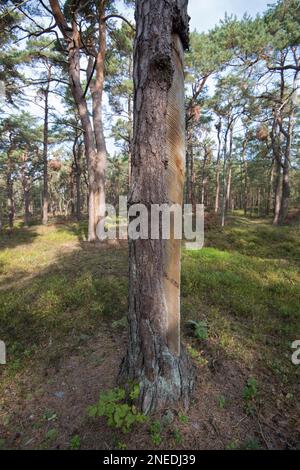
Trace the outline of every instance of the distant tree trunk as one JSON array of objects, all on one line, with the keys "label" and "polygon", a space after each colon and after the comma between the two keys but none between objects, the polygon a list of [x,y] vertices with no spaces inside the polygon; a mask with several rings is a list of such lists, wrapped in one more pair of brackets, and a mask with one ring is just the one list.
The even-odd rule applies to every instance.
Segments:
[{"label": "distant tree trunk", "polygon": [[279,156],[278,155],[275,161],[275,199],[274,214],[273,225],[277,225],[279,224],[279,220],[281,203],[281,192],[282,188],[281,181],[281,172],[282,168],[281,159],[279,161]]},{"label": "distant tree trunk", "polygon": [[193,142],[191,142],[190,155],[190,177],[189,196],[189,200],[192,205],[193,209],[194,214],[196,209],[195,192],[195,178],[194,159],[194,155]]},{"label": "distant tree trunk", "polygon": [[14,216],[15,212],[14,205],[14,197],[13,178],[12,173],[13,169],[12,156],[12,149],[8,149],[8,160],[6,178],[7,198],[7,202],[8,220],[9,230],[13,230],[14,220]]},{"label": "distant tree trunk", "polygon": [[44,90],[44,96],[45,100],[44,105],[44,120],[43,143],[43,202],[42,223],[47,226],[48,220],[49,199],[48,182],[48,147],[49,117],[49,107],[48,103],[49,99],[49,95],[51,76],[51,65],[48,65],[48,69],[47,82],[46,86]]},{"label": "distant tree trunk", "polygon": [[201,204],[203,204],[204,206],[205,200],[206,188],[207,184],[207,180],[206,169],[207,162],[209,155],[208,150],[209,149],[205,148],[204,155],[204,157],[202,169],[201,194]]},{"label": "distant tree trunk", "polygon": [[247,153],[248,136],[247,132],[243,141],[242,150],[242,157],[244,173],[244,194],[243,201],[244,215],[247,216],[248,206],[248,165],[246,151]]},{"label": "distant tree trunk", "polygon": [[281,130],[286,140],[285,147],[283,168],[282,187],[282,194],[280,212],[279,217],[279,221],[280,225],[284,225],[286,218],[288,214],[290,193],[290,184],[289,177],[291,162],[291,151],[292,147],[293,135],[295,124],[295,115],[297,104],[297,89],[298,74],[296,73],[294,78],[293,91],[293,95],[291,101],[291,109],[289,115],[288,124],[288,128],[286,132],[282,127]]},{"label": "distant tree trunk", "polygon": [[216,185],[215,206],[215,213],[219,213],[220,197],[220,172],[221,152],[221,129],[222,123],[221,118],[216,126],[218,142],[217,160],[216,165]]},{"label": "distant tree trunk", "polygon": [[81,172],[82,174],[81,165],[81,159],[82,145],[77,145],[77,142],[78,138],[76,138],[74,142],[73,149],[73,170],[75,179],[76,197],[76,219],[79,221],[81,218]]},{"label": "distant tree trunk", "polygon": [[230,129],[230,125],[228,125],[225,133],[224,140],[224,147],[223,151],[224,155],[223,169],[222,184],[222,200],[221,221],[221,226],[224,227],[225,225],[226,210],[227,188],[227,163],[228,157],[227,152],[228,134]]},{"label": "distant tree trunk", "polygon": [[[133,123],[132,102],[132,97],[130,94],[128,97],[127,106],[128,118],[129,132],[128,139],[129,137],[128,148],[128,191],[130,188],[131,181],[132,161],[132,141]],[[130,56],[129,63],[129,75],[131,78],[132,74],[132,59]]]},{"label": "distant tree trunk", "polygon": [[233,138],[233,129],[234,128],[230,127],[229,136],[230,134],[229,142],[229,146],[228,165],[228,173],[226,185],[226,211],[229,210],[230,206],[231,189],[232,177],[232,158]]},{"label": "distant tree trunk", "polygon": [[267,204],[266,205],[266,214],[267,216],[270,214],[271,206],[272,208],[273,197],[272,190],[273,192],[274,173],[274,161],[273,159],[270,171],[270,173],[268,185]]},{"label": "distant tree trunk", "polygon": [[279,221],[281,202],[281,188],[282,190],[281,182],[282,162],[281,147],[281,143],[279,134],[278,129],[278,124],[276,114],[274,114],[273,127],[272,125],[271,139],[272,147],[274,162],[275,183],[274,190],[274,210],[273,225],[278,225]]},{"label": "distant tree trunk", "polygon": [[190,193],[191,187],[191,166],[192,168],[191,162],[193,150],[192,134],[192,130],[190,126],[187,130],[187,150],[186,154],[185,171],[186,176],[185,181],[185,203],[190,205],[191,201],[191,191]]},{"label": "distant tree trunk", "polygon": [[[88,64],[87,79],[92,97],[92,109],[93,127],[90,118],[85,92],[82,87],[80,75],[80,51],[82,44],[76,16],[76,10],[74,11],[70,28],[61,10],[58,0],[49,0],[53,15],[66,41],[67,45],[69,73],[70,84],[73,97],[77,107],[81,123],[84,133],[84,141],[86,156],[88,164],[88,211],[89,215],[88,226],[88,241],[95,241],[97,238],[96,230],[98,224],[105,216],[105,180],[106,158],[106,147],[103,129],[102,112],[102,98],[104,82],[104,69],[106,45],[106,33],[105,12],[106,0],[100,0],[97,3],[98,27],[98,33],[99,42],[96,57],[90,56]],[[94,70],[97,75],[93,78]],[[92,45],[96,50],[96,44]]]},{"label": "distant tree trunk", "polygon": [[23,189],[24,207],[24,226],[27,227],[29,226],[30,216],[30,184],[29,177],[27,173],[27,169],[26,164],[28,158],[28,154],[25,150],[23,157],[23,163],[21,167],[22,185]]},{"label": "distant tree trunk", "polygon": [[[134,84],[135,88],[132,184],[130,204],[142,203],[150,210],[151,204],[174,203],[182,203],[183,192],[185,142],[184,82],[183,67],[183,47],[188,45],[188,29],[187,0],[178,0],[171,2],[160,0],[140,0],[136,5],[137,32],[135,41]],[[167,408],[180,402],[187,408],[194,380],[192,367],[183,347],[180,346],[180,240],[130,240],[129,309],[129,342],[127,354],[121,366],[120,381],[134,381],[140,384],[140,406],[145,413]]]},{"label": "distant tree trunk", "polygon": [[105,15],[105,0],[100,0],[99,7],[99,48],[96,59],[96,75],[95,79],[90,81],[90,88],[92,97],[93,119],[93,123],[96,147],[96,152],[92,154],[89,160],[89,241],[96,240],[96,231],[97,225],[105,216],[105,182],[106,160],[106,153],[107,155],[104,133],[102,115],[102,102],[104,82],[105,52],[106,54],[106,24],[104,19]]}]

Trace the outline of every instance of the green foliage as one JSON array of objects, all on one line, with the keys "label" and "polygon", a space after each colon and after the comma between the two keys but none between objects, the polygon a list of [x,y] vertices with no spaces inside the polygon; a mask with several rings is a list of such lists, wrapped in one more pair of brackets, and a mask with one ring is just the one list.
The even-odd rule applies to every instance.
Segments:
[{"label": "green foliage", "polygon": [[246,413],[249,415],[254,415],[255,411],[255,400],[257,397],[258,393],[258,389],[257,380],[252,377],[248,379],[246,384],[243,390],[243,398],[245,402],[244,408]]},{"label": "green foliage", "polygon": [[226,450],[237,450],[238,448],[238,442],[235,440],[234,440],[230,441],[230,442],[226,444],[225,449]]},{"label": "green foliage", "polygon": [[181,444],[183,439],[182,433],[179,428],[174,428],[173,432],[172,430],[172,435],[174,439],[176,444],[179,445]]},{"label": "green foliage", "polygon": [[77,435],[75,435],[71,437],[70,442],[70,446],[69,446],[71,450],[76,450],[80,449],[81,443],[80,437]]},{"label": "green foliage", "polygon": [[[135,405],[131,403],[126,403],[126,394],[125,389],[117,388],[100,393],[98,404],[93,405],[88,408],[88,415],[93,418],[98,417],[105,417],[109,426],[119,429],[124,433],[128,433],[131,429],[133,425],[143,423],[148,419],[144,414],[139,413]],[[138,385],[132,385],[129,395],[131,402],[135,401],[139,396],[140,390]]]},{"label": "green foliage", "polygon": [[189,421],[189,417],[186,415],[180,412],[179,411],[178,417],[179,421],[183,424],[187,424]]},{"label": "green foliage", "polygon": [[225,408],[226,404],[226,397],[222,395],[221,394],[218,398],[218,403],[220,408],[223,409]]},{"label": "green foliage", "polygon": [[249,438],[241,445],[240,449],[243,450],[261,450],[261,446],[259,442],[255,439]]},{"label": "green foliage", "polygon": [[45,438],[46,440],[51,442],[56,440],[57,439],[59,434],[58,435],[58,430],[54,428],[52,428],[48,430],[45,436]]},{"label": "green foliage", "polygon": [[46,410],[43,416],[43,419],[46,421],[53,421],[57,420],[57,416],[56,412],[55,412],[52,410]]},{"label": "green foliage", "polygon": [[244,400],[249,401],[254,400],[256,397],[258,393],[258,389],[257,380],[254,378],[252,377],[248,379],[246,384],[243,390],[243,396]]},{"label": "green foliage", "polygon": [[191,326],[193,328],[193,332],[196,338],[200,340],[204,340],[208,339],[208,329],[207,322],[205,321],[199,321],[189,320],[187,323],[187,325]]},{"label": "green foliage", "polygon": [[159,446],[162,442],[162,434],[161,436],[162,430],[162,426],[159,420],[156,420],[152,422],[149,429],[150,434],[152,443],[156,446]]}]

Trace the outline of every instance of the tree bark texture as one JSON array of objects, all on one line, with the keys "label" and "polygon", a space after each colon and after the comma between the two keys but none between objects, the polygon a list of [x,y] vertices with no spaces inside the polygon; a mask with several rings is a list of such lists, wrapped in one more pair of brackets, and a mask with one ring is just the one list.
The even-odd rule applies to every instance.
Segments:
[{"label": "tree bark texture", "polygon": [[[185,160],[185,122],[184,99],[183,49],[188,46],[188,29],[187,0],[140,0],[136,5],[136,18],[137,28],[134,53],[134,85],[135,89],[134,116],[132,182],[129,204],[142,203],[150,210],[151,204],[182,203],[183,195]],[[127,354],[122,363],[120,374],[120,382],[132,380],[141,384],[140,407],[146,413],[180,403],[187,408],[193,386],[194,378],[193,369],[183,347],[180,347],[180,240],[146,240],[130,240],[129,283],[129,344]]]}]

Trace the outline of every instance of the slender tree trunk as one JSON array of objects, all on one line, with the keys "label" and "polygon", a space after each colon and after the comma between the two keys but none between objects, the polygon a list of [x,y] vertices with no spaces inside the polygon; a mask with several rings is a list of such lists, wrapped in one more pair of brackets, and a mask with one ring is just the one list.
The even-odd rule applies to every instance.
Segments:
[{"label": "slender tree trunk", "polygon": [[229,134],[230,136],[229,146],[228,165],[228,174],[226,184],[226,210],[227,212],[230,208],[231,187],[232,179],[232,158],[233,138],[233,130],[231,126],[230,128]]},{"label": "slender tree trunk", "polygon": [[49,117],[49,110],[48,106],[50,85],[51,77],[51,67],[52,66],[48,65],[48,69],[47,82],[46,88],[44,90],[44,96],[45,100],[44,105],[44,120],[43,143],[43,202],[42,223],[47,226],[48,220],[49,199],[48,184],[48,147]]},{"label": "slender tree trunk", "polygon": [[102,101],[104,81],[105,54],[106,50],[106,25],[104,20],[105,12],[105,0],[100,0],[99,13],[99,48],[96,60],[96,79],[91,81],[90,86],[92,96],[93,118],[93,122],[96,146],[96,153],[93,154],[89,161],[90,186],[89,191],[89,204],[90,208],[89,215],[89,240],[92,241],[96,239],[96,230],[97,224],[103,220],[105,216],[105,177],[107,153],[104,135],[102,115]]},{"label": "slender tree trunk", "polygon": [[224,142],[224,147],[223,151],[224,155],[223,169],[222,184],[222,203],[221,222],[221,226],[224,227],[225,225],[226,209],[226,205],[227,185],[227,142],[228,138],[229,126],[228,126],[225,133]]},{"label": "slender tree trunk", "polygon": [[242,152],[242,157],[244,173],[244,192],[243,201],[244,215],[247,216],[248,206],[248,170],[247,153],[246,155],[247,150],[248,138],[248,134],[246,134],[244,140],[243,139]]},{"label": "slender tree trunk", "polygon": [[7,202],[8,220],[9,230],[13,230],[14,220],[15,209],[14,206],[14,190],[13,186],[12,167],[13,166],[12,161],[12,151],[10,148],[8,151],[8,161],[6,178],[7,198]]},{"label": "slender tree trunk", "polygon": [[[188,45],[188,28],[187,1],[141,0],[136,3],[136,13],[137,29],[134,56],[134,83],[135,91],[132,183],[130,204],[142,203],[150,210],[151,204],[174,203],[182,203],[184,178],[185,130],[183,57],[183,47]],[[140,384],[140,407],[146,413],[180,403],[187,408],[194,381],[192,367],[183,347],[180,346],[180,240],[160,240],[130,240],[129,303],[129,342],[127,354],[121,366],[120,381],[134,381]]]},{"label": "slender tree trunk", "polygon": [[218,139],[218,149],[216,167],[216,186],[215,205],[215,213],[219,213],[220,197],[220,172],[221,152],[221,129],[222,123],[221,118],[216,126],[217,131],[218,131],[217,135]]},{"label": "slender tree trunk", "polygon": [[27,152],[25,152],[23,156],[23,163],[21,168],[22,180],[23,193],[24,203],[24,226],[27,227],[29,226],[30,216],[30,185],[29,178],[27,172],[26,164],[28,156]]},{"label": "slender tree trunk", "polygon": [[[106,158],[106,149],[103,129],[102,114],[102,98],[104,79],[104,66],[106,42],[105,8],[106,0],[100,0],[97,4],[99,42],[96,58],[91,55],[89,59],[87,78],[92,97],[93,119],[93,127],[89,116],[89,112],[85,94],[81,85],[80,70],[80,50],[82,44],[75,12],[72,19],[70,28],[62,12],[58,0],[49,0],[50,5],[55,19],[67,43],[69,74],[70,84],[73,97],[77,107],[81,123],[84,133],[84,141],[86,156],[88,164],[88,180],[89,184],[88,207],[89,218],[88,225],[88,241],[94,241],[98,238],[96,232],[98,224],[105,216],[105,180]],[[92,78],[95,69],[96,77]],[[97,49],[95,43],[93,48]]]},{"label": "slender tree trunk", "polygon": [[76,199],[76,218],[78,221],[81,220],[81,157],[82,147],[81,145],[77,146],[77,138],[74,144],[73,148],[74,168],[75,177]]},{"label": "slender tree trunk", "polygon": [[282,195],[280,211],[279,217],[279,221],[280,225],[284,225],[286,218],[288,214],[290,193],[290,184],[289,177],[291,162],[291,152],[293,139],[293,135],[295,124],[295,114],[297,103],[297,93],[296,95],[297,88],[298,74],[296,73],[294,78],[293,91],[293,95],[291,99],[291,108],[288,121],[288,127],[287,132],[283,132],[286,139],[286,143],[285,147],[283,168],[282,187]]},{"label": "slender tree trunk", "polygon": [[[128,190],[129,192],[131,182],[132,162],[132,141],[133,123],[132,102],[132,96],[130,95],[128,96],[127,109],[128,115],[129,133],[128,138],[129,136],[128,151]],[[129,77],[133,76],[132,75],[132,59],[130,56],[129,63]]]},{"label": "slender tree trunk", "polygon": [[274,214],[273,225],[277,225],[279,224],[279,220],[281,203],[281,192],[282,188],[281,181],[281,172],[282,168],[281,161],[277,156],[275,163],[275,199]]},{"label": "slender tree trunk", "polygon": [[193,142],[191,142],[190,162],[190,179],[189,196],[190,204],[191,202],[193,209],[194,214],[196,210],[195,190],[195,182],[196,178],[195,176],[194,159],[194,155]]},{"label": "slender tree trunk", "polygon": [[185,171],[186,176],[185,181],[185,203],[190,205],[191,201],[191,195],[190,191],[191,187],[191,162],[193,150],[192,133],[192,129],[190,126],[187,131],[187,150],[186,154]]},{"label": "slender tree trunk", "polygon": [[273,192],[274,173],[274,159],[272,162],[269,179],[267,199],[266,212],[267,217],[270,213],[271,207],[272,207],[273,197],[272,190]]},{"label": "slender tree trunk", "polygon": [[201,204],[205,205],[204,204],[205,202],[206,188],[207,182],[206,167],[208,156],[207,149],[205,149],[204,159],[202,168],[202,172],[201,191]]}]

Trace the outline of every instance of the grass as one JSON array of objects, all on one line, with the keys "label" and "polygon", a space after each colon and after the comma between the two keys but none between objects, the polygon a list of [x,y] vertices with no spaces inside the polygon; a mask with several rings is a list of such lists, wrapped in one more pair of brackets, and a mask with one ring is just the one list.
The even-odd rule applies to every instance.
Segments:
[{"label": "grass", "polygon": [[[48,227],[34,226],[24,230],[19,224],[12,235],[5,233],[0,240],[0,338],[7,342],[9,355],[14,365],[49,342],[59,344],[66,336],[78,339],[93,333],[102,321],[118,321],[125,315],[127,307],[127,264],[125,250],[99,250],[85,244],[86,228],[84,223],[59,223]],[[206,234],[206,247],[198,251],[183,251],[182,298],[184,320],[208,321],[210,337],[216,336],[225,351],[250,359],[253,350],[262,345],[263,351],[269,343],[281,350],[277,363],[281,361],[283,352],[289,354],[290,344],[300,336],[300,233],[296,227],[275,228],[265,223],[256,223],[241,217],[235,217],[224,231],[213,229]]]},{"label": "grass", "polygon": [[290,361],[291,343],[300,336],[300,230],[294,227],[274,227],[268,224],[239,217],[232,220],[230,224],[222,231],[217,228],[206,233],[206,247],[199,251],[185,251],[183,255],[182,286],[182,299],[184,316],[198,321],[202,318],[208,320],[210,337],[215,337],[216,341],[226,354],[232,355],[251,362],[254,352],[259,352],[258,356],[263,358],[269,363],[283,364],[285,369],[290,370],[290,379],[295,379],[295,368]]},{"label": "grass", "polygon": [[126,251],[100,250],[95,247],[90,247],[84,241],[78,240],[79,228],[73,224],[44,226],[34,226],[24,232],[19,226],[11,236],[5,235],[0,241],[0,338],[6,342],[9,367],[17,368],[23,360],[46,348],[49,358],[70,343],[75,344],[94,332],[102,322],[120,319],[126,313],[127,305]]},{"label": "grass", "polygon": [[[289,227],[274,227],[264,220],[251,220],[235,215],[223,231],[218,228],[210,229],[206,234],[205,248],[198,251],[183,251],[182,262],[182,324],[192,320],[198,325],[205,325],[205,335],[196,336],[183,329],[188,345],[188,351],[199,368],[206,368],[209,361],[205,354],[206,346],[226,357],[245,365],[250,370],[249,375],[257,378],[263,369],[280,384],[281,392],[289,397],[289,403],[292,408],[297,397],[292,388],[299,380],[299,367],[293,366],[291,360],[291,343],[300,337],[300,232],[296,225]],[[127,309],[127,250],[118,248],[102,248],[86,243],[86,223],[58,222],[47,227],[33,225],[27,230],[18,223],[12,234],[5,232],[0,235],[0,339],[6,341],[8,361],[7,367],[1,371],[0,393],[21,369],[26,370],[33,362],[54,365],[69,351],[82,346],[100,330],[105,323],[116,336],[125,325],[124,319]],[[223,403],[223,394],[221,389],[215,400],[219,408],[230,406],[230,399]],[[46,445],[56,437],[57,431],[51,428],[45,438]],[[259,389],[262,397],[268,380],[258,377],[259,383],[265,381]],[[75,440],[68,443],[71,448],[80,448],[80,438]]]}]

